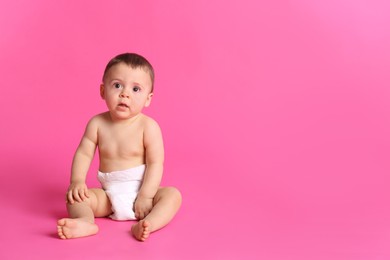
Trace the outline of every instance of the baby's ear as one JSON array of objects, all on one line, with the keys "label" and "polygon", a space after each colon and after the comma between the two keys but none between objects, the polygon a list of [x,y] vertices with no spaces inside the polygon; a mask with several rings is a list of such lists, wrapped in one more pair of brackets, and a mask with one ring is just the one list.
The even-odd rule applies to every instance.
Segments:
[{"label": "baby's ear", "polygon": [[103,100],[104,98],[104,86],[103,82],[100,86],[100,95]]},{"label": "baby's ear", "polygon": [[146,104],[145,102],[145,107],[149,107],[153,96],[153,93],[149,93],[147,99]]}]

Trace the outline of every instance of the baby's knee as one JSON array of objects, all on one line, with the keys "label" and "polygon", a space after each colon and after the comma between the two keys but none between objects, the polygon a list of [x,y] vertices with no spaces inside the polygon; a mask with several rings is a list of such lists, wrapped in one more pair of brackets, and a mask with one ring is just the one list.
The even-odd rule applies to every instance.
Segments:
[{"label": "baby's knee", "polygon": [[79,201],[75,200],[72,202],[67,201],[67,208],[68,210],[76,208],[84,207],[88,207],[92,209],[93,205],[93,204],[90,198],[84,198],[84,199]]},{"label": "baby's knee", "polygon": [[92,208],[96,203],[97,200],[95,192],[94,193],[93,189],[90,189],[84,198],[78,201],[74,200],[74,203],[71,204],[83,204],[88,206]]},{"label": "baby's knee", "polygon": [[181,203],[182,199],[182,196],[180,191],[175,187],[164,187],[163,190],[163,195],[170,198],[170,199],[175,201],[176,202]]}]

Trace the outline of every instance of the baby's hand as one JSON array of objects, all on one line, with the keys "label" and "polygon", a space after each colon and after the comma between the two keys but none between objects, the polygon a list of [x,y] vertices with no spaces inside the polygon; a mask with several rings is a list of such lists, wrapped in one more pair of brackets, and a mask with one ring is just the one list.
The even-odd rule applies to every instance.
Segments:
[{"label": "baby's hand", "polygon": [[76,182],[78,183],[71,183],[68,189],[67,196],[67,202],[71,204],[73,204],[76,200],[76,202],[80,202],[85,201],[88,197],[89,199],[89,194],[88,189],[85,183],[80,183]]},{"label": "baby's hand", "polygon": [[152,210],[153,206],[153,198],[151,198],[137,197],[134,207],[135,213],[135,217],[140,220],[144,219],[150,212]]}]

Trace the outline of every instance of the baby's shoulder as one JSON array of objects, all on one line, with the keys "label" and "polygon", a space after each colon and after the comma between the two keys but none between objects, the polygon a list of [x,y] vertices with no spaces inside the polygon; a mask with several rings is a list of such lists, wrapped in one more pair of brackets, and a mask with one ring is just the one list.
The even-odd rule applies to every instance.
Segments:
[{"label": "baby's shoulder", "polygon": [[109,113],[107,112],[103,112],[105,113],[98,114],[94,116],[89,120],[88,125],[89,125],[93,126],[98,127],[104,124],[108,124],[107,123],[109,120]]},{"label": "baby's shoulder", "polygon": [[144,129],[151,129],[155,128],[159,129],[160,128],[158,123],[157,122],[157,121],[150,117],[143,114],[142,115],[140,122],[140,123]]}]

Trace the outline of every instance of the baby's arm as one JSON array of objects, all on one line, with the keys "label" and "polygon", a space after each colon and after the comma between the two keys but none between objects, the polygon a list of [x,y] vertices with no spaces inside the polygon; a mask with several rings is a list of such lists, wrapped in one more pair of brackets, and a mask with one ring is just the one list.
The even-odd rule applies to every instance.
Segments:
[{"label": "baby's arm", "polygon": [[89,196],[87,187],[85,182],[87,173],[92,160],[94,156],[97,145],[97,119],[93,117],[90,121],[87,126],[83,137],[78,147],[74,156],[72,166],[71,181],[70,185],[68,189],[67,198],[68,202],[72,204],[76,201],[79,202],[83,201]]},{"label": "baby's arm", "polygon": [[161,182],[163,171],[164,153],[163,140],[160,128],[154,120],[150,120],[147,124],[144,131],[144,141],[146,160],[146,170],[141,188],[140,189],[137,199],[135,203],[135,214],[138,219],[143,219],[151,210],[153,206],[153,199],[159,188]]}]

